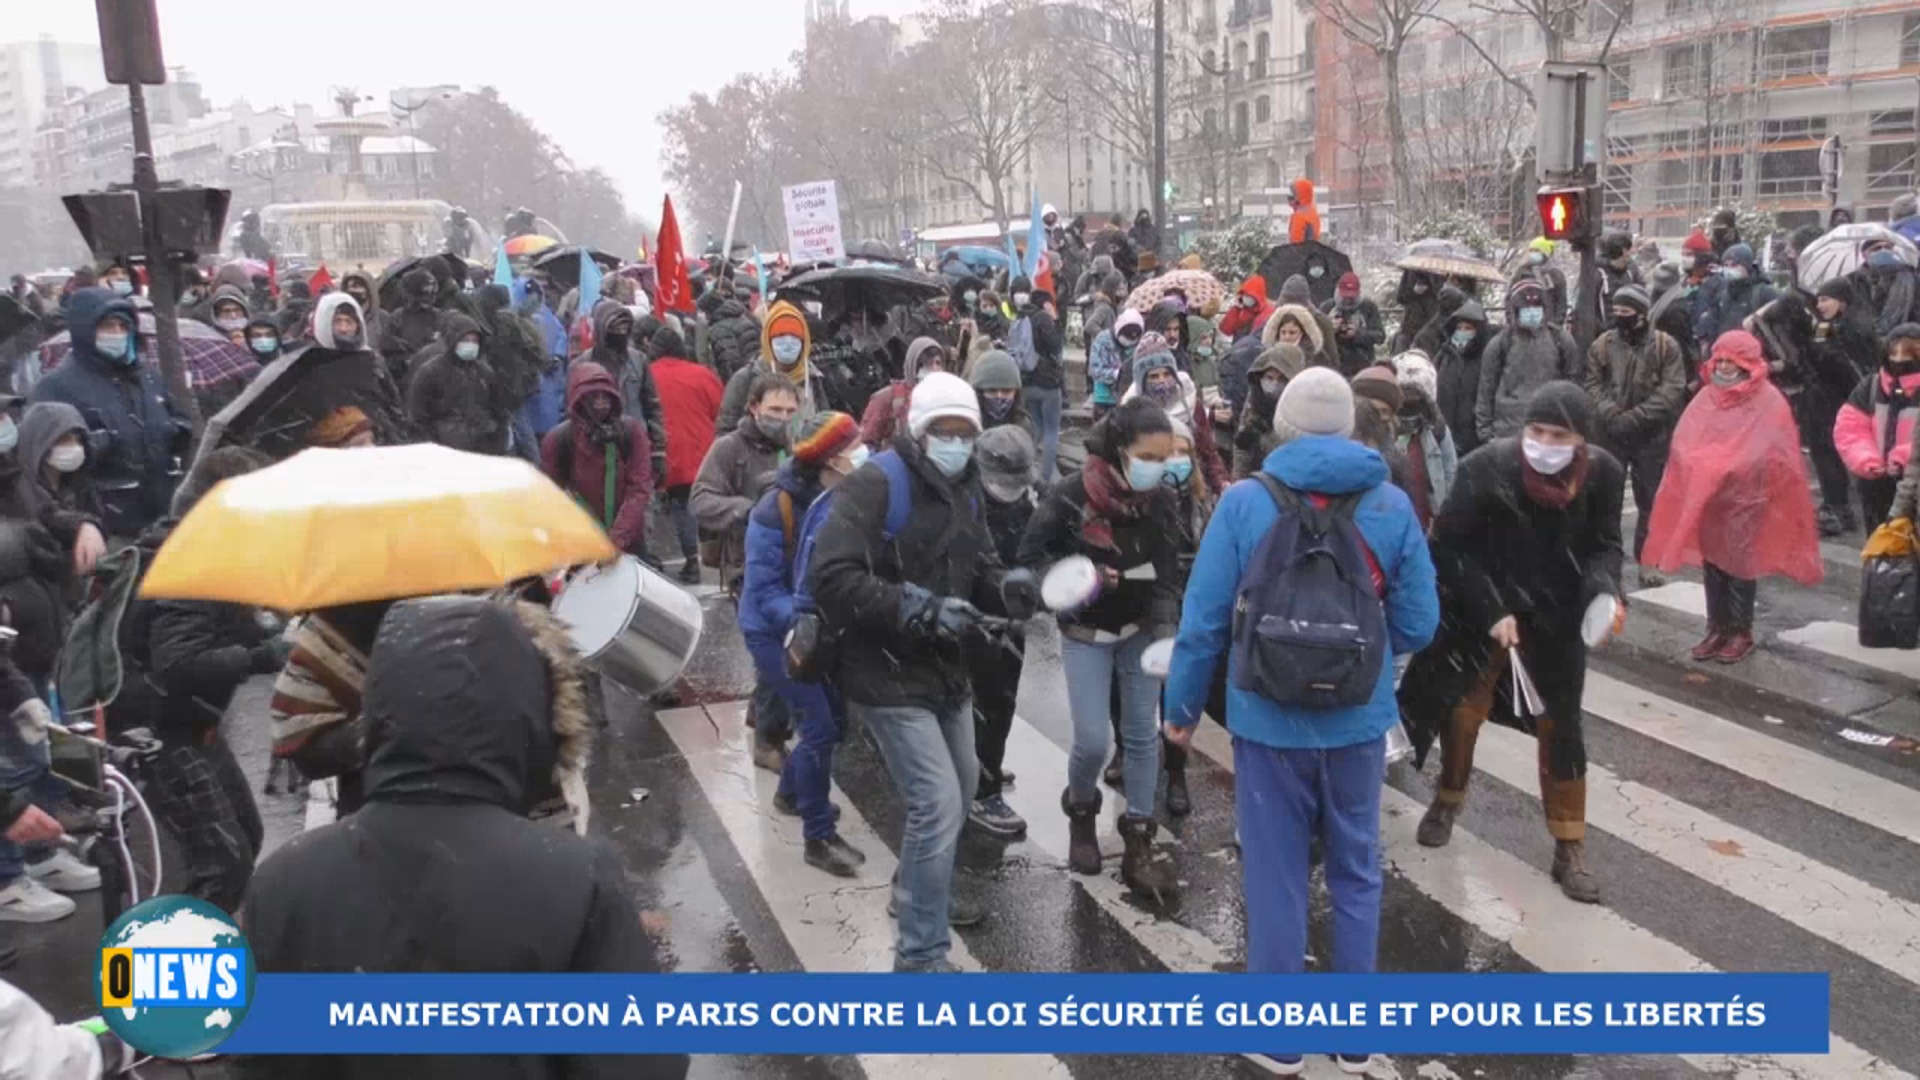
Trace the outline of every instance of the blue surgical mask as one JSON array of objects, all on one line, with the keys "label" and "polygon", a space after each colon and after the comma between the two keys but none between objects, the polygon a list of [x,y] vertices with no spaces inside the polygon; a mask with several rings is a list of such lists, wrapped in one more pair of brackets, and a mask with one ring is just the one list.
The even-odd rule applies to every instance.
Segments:
[{"label": "blue surgical mask", "polygon": [[18,431],[16,423],[10,416],[0,415],[0,453],[12,452],[18,444]]},{"label": "blue surgical mask", "polygon": [[925,446],[925,454],[940,472],[948,478],[958,477],[966,469],[974,450],[973,440],[962,437],[928,436]]},{"label": "blue surgical mask", "polygon": [[1742,266],[1736,265],[1733,265],[1722,268],[1722,273],[1728,279],[1732,281],[1740,281],[1745,280],[1748,275],[1746,269]]},{"label": "blue surgical mask", "polygon": [[1129,486],[1136,492],[1149,492],[1159,486],[1167,469],[1167,461],[1146,461],[1133,458],[1128,454],[1127,459],[1128,467],[1127,474]]},{"label": "blue surgical mask", "polygon": [[1525,307],[1518,310],[1518,326],[1529,329],[1539,329],[1544,323],[1544,309],[1540,307]]},{"label": "blue surgical mask", "polygon": [[112,291],[119,296],[123,297],[133,295],[134,285],[130,279],[122,278],[115,278],[110,285]]},{"label": "blue surgical mask", "polygon": [[455,345],[454,353],[457,358],[464,361],[473,361],[479,357],[481,349],[479,342],[460,342]]},{"label": "blue surgical mask", "polygon": [[1463,350],[1469,347],[1475,336],[1474,331],[1455,331],[1451,336],[1451,342],[1456,350]]},{"label": "blue surgical mask", "polygon": [[279,351],[279,342],[277,338],[268,337],[250,339],[249,344],[254,353],[263,357],[272,356]]},{"label": "blue surgical mask", "polygon": [[102,333],[95,336],[95,350],[103,357],[125,363],[131,362],[130,337],[124,333]]},{"label": "blue surgical mask", "polygon": [[783,335],[772,339],[771,348],[775,361],[781,368],[792,368],[799,360],[803,350],[803,344],[799,336]]},{"label": "blue surgical mask", "polygon": [[1177,456],[1168,459],[1165,463],[1164,481],[1170,486],[1179,487],[1187,484],[1192,473],[1192,461],[1190,457],[1182,456]]},{"label": "blue surgical mask", "polygon": [[1902,261],[1897,251],[1890,249],[1881,249],[1870,253],[1867,257],[1868,265],[1875,268],[1889,268],[1902,265]]}]

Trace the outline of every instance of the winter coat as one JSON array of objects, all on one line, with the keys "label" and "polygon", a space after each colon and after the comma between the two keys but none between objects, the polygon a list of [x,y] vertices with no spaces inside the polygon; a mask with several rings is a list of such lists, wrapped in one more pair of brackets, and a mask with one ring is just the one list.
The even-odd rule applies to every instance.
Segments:
[{"label": "winter coat", "polygon": [[1244,380],[1245,407],[1241,410],[1233,444],[1231,479],[1236,481],[1250,477],[1263,463],[1276,446],[1273,421],[1279,399],[1267,395],[1259,386],[1263,373],[1270,371],[1280,373],[1284,382],[1290,381],[1306,368],[1304,363],[1289,363],[1287,357],[1300,355],[1297,350],[1290,354],[1271,348],[1262,351]]},{"label": "winter coat", "polygon": [[1201,474],[1210,492],[1215,495],[1224,490],[1230,481],[1228,465],[1219,452],[1210,417],[1192,378],[1178,369],[1171,354],[1162,354],[1160,360],[1144,364],[1136,360],[1133,384],[1122,398],[1122,403],[1146,393],[1145,380],[1150,371],[1162,368],[1172,369],[1180,389],[1176,399],[1160,402],[1169,414],[1187,425],[1193,434],[1194,464]]},{"label": "winter coat", "polygon": [[509,375],[494,370],[483,356],[470,361],[459,359],[453,352],[462,335],[480,333],[483,353],[491,336],[487,329],[466,315],[454,313],[447,317],[439,353],[419,364],[413,372],[407,393],[409,419],[432,441],[460,451],[497,455],[506,453],[513,394]]},{"label": "winter coat", "polygon": [[574,496],[606,531],[615,547],[630,554],[645,553],[644,534],[653,485],[650,444],[646,428],[630,416],[615,414],[608,433],[601,433],[587,411],[587,395],[597,392],[619,396],[613,377],[595,363],[576,363],[569,375],[568,398],[569,419],[549,432],[541,442],[542,469],[552,481]]},{"label": "winter coat", "polygon": [[1585,386],[1594,404],[1596,432],[1605,444],[1622,454],[1667,441],[1687,401],[1687,372],[1679,344],[1663,332],[1646,328],[1639,343],[1632,342],[1617,328],[1599,335],[1588,352]]},{"label": "winter coat", "polygon": [[[1377,348],[1387,337],[1378,307],[1371,299],[1360,298],[1352,309],[1342,309],[1337,299],[1326,306],[1323,313],[1334,319],[1336,324],[1336,335],[1332,340],[1332,351],[1337,354],[1339,370],[1350,379],[1360,371],[1374,363]],[[1339,324],[1344,318],[1354,329],[1354,337],[1343,337],[1338,334]]]},{"label": "winter coat", "polygon": [[1844,401],[1865,377],[1878,369],[1883,351],[1881,343],[1874,333],[1871,316],[1854,305],[1842,313],[1840,318],[1826,324],[1816,321],[1810,353],[1812,384],[1823,391],[1829,402]]},{"label": "winter coat", "polygon": [[645,423],[656,472],[664,472],[664,459],[670,444],[661,403],[652,375],[650,362],[637,348],[638,343],[630,342],[625,350],[616,350],[606,343],[604,332],[618,316],[631,314],[625,308],[611,301],[602,301],[594,309],[592,326],[595,344],[586,356],[613,375],[619,386],[625,415]]},{"label": "winter coat", "polygon": [[1293,206],[1289,226],[1289,242],[1295,244],[1312,241],[1323,241],[1323,229],[1318,208],[1314,201],[1315,189],[1311,180],[1303,177],[1293,181],[1291,189],[1297,204]]},{"label": "winter coat", "polygon": [[1025,385],[1043,388],[1061,388],[1064,384],[1064,334],[1060,324],[1044,305],[1047,293],[1035,293],[1022,317],[1030,326],[1036,362],[1032,371],[1022,371],[1022,380]]},{"label": "winter coat", "polygon": [[[722,406],[715,425],[716,435],[722,436],[735,430],[747,413],[752,384],[759,375],[776,373],[771,356],[770,338],[763,323],[760,355],[751,363],[734,372],[726,383]],[[820,410],[830,408],[826,377],[812,362],[812,348],[810,344],[803,351],[799,370],[804,371],[804,377],[795,385],[801,402],[795,419],[804,420]]]},{"label": "winter coat", "polygon": [[1090,349],[1100,335],[1111,328],[1117,316],[1117,312],[1113,301],[1103,295],[1098,295],[1091,304],[1083,320],[1082,333],[1082,349]]},{"label": "winter coat", "polygon": [[722,302],[714,312],[709,325],[707,336],[713,361],[713,369],[721,380],[730,379],[736,371],[751,364],[759,355],[761,325],[740,301],[730,299]]},{"label": "winter coat", "polygon": [[1337,359],[1327,345],[1333,335],[1332,322],[1310,307],[1291,304],[1282,304],[1276,308],[1263,329],[1260,340],[1269,347],[1277,342],[1280,323],[1290,317],[1301,326],[1304,334],[1299,346],[1305,355],[1307,366],[1339,369]]},{"label": "winter coat", "polygon": [[1876,333],[1885,338],[1896,326],[1909,322],[1920,321],[1920,270],[1901,265],[1888,268],[1862,266],[1847,276],[1856,296],[1872,317]]},{"label": "winter coat", "polygon": [[[1476,424],[1482,356],[1494,337],[1481,306],[1477,301],[1467,300],[1452,314],[1446,333],[1432,356],[1438,375],[1438,403],[1442,416],[1459,454],[1463,457],[1481,444]],[[1463,321],[1474,323],[1479,329],[1464,349],[1456,347],[1451,340],[1452,327]]]},{"label": "winter coat", "polygon": [[1296,491],[1336,496],[1360,493],[1353,519],[1385,582],[1383,604],[1389,636],[1389,655],[1368,704],[1338,709],[1292,709],[1240,688],[1229,648],[1237,596],[1257,549],[1280,515],[1263,484],[1237,483],[1221,499],[1201,541],[1186,588],[1179,631],[1164,696],[1164,715],[1169,723],[1186,727],[1198,722],[1221,661],[1228,663],[1226,724],[1235,737],[1278,749],[1343,747],[1380,739],[1397,721],[1392,656],[1415,653],[1429,643],[1439,619],[1433,566],[1425,537],[1406,494],[1387,483],[1387,467],[1378,453],[1349,439],[1307,435],[1274,450],[1263,463],[1264,472]]},{"label": "winter coat", "polygon": [[837,486],[811,555],[809,590],[824,621],[840,635],[834,683],[847,701],[868,706],[951,706],[971,697],[969,671],[961,644],[904,632],[901,619],[903,583],[912,583],[936,597],[963,598],[989,614],[1005,612],[999,589],[1005,572],[980,509],[987,496],[980,489],[977,465],[970,463],[957,478],[949,479],[926,460],[917,442],[899,436],[891,447],[906,463],[912,509],[907,523],[889,545],[883,541],[890,482],[879,464],[867,463]]},{"label": "winter coat", "polygon": [[1704,281],[1696,300],[1694,337],[1708,349],[1722,333],[1741,328],[1747,318],[1778,297],[1778,292],[1771,285],[1752,277],[1737,282],[1721,274],[1717,274]]},{"label": "winter coat", "polygon": [[[1221,318],[1219,330],[1237,344],[1248,336],[1257,336],[1273,313],[1273,305],[1268,298],[1267,282],[1256,272],[1241,283],[1229,311]],[[1245,307],[1242,302],[1247,299],[1254,301],[1254,307]]]},{"label": "winter coat", "polygon": [[[1420,346],[1416,338],[1434,319],[1445,311],[1444,297],[1445,289],[1433,275],[1418,271],[1403,271],[1396,288],[1395,301],[1401,308],[1400,322],[1389,349],[1395,355]],[[1415,291],[1416,282],[1426,285],[1425,291]],[[1462,302],[1468,298],[1454,290]]]},{"label": "winter coat", "polygon": [[1649,323],[1655,329],[1672,337],[1681,348],[1684,366],[1690,374],[1690,383],[1699,361],[1699,345],[1694,336],[1695,287],[1682,280],[1655,299],[1649,315]]},{"label": "winter coat", "polygon": [[88,464],[101,504],[108,534],[129,539],[167,514],[178,478],[178,461],[192,435],[191,425],[169,397],[156,369],[144,364],[129,365],[100,356],[94,349],[95,332],[103,316],[120,315],[131,329],[138,324],[134,305],[103,288],[78,289],[69,303],[70,359],[35,383],[30,402],[62,402],[76,408],[87,423],[92,448]]},{"label": "winter coat", "polygon": [[14,495],[5,508],[7,515],[34,521],[46,527],[63,549],[71,550],[81,528],[85,524],[101,525],[101,508],[87,469],[60,475],[54,487],[47,484],[46,458],[57,443],[70,433],[81,436],[84,444],[88,426],[76,408],[61,402],[47,402],[29,407],[19,421],[17,445],[12,457]]},{"label": "winter coat", "polygon": [[1910,374],[1896,381],[1884,368],[1864,377],[1838,413],[1833,432],[1834,448],[1853,475],[1868,479],[1897,478],[1906,467],[1911,450],[1916,417],[1920,417],[1920,374]]},{"label": "winter coat", "polygon": [[1435,425],[1424,418],[1416,425],[1410,426],[1403,413],[1398,440],[1398,450],[1416,476],[1425,476],[1425,492],[1404,488],[1413,499],[1423,529],[1429,525],[1435,511],[1443,505],[1452,488],[1458,465],[1458,453],[1451,431],[1442,425]]},{"label": "winter coat", "polygon": [[[1085,556],[1103,569],[1110,568],[1122,573],[1120,584],[1104,588],[1091,605],[1057,615],[1063,637],[1087,641],[1095,631],[1128,636],[1143,631],[1152,641],[1172,636],[1178,624],[1181,605],[1179,543],[1182,532],[1175,493],[1170,490],[1155,491],[1143,516],[1111,520],[1113,547],[1096,546],[1085,539],[1080,526],[1089,508],[1083,471],[1063,476],[1041,497],[1020,542],[1015,562],[1041,576],[1056,562],[1070,556]],[[1150,570],[1148,577],[1138,577],[1144,567]]]},{"label": "winter coat", "polygon": [[711,370],[684,358],[663,355],[648,366],[660,401],[669,441],[667,446],[665,486],[670,488],[692,484],[707,453],[715,439],[714,424],[720,409],[724,391],[720,378]]},{"label": "winter coat", "polygon": [[77,590],[70,555],[47,529],[34,522],[0,519],[0,609],[4,609],[4,623],[20,635],[12,647],[10,662],[35,683],[37,689],[46,687],[71,628],[73,609],[71,599]]},{"label": "winter coat", "polygon": [[384,337],[380,342],[369,339],[369,347],[377,349],[385,359],[394,381],[401,386],[407,385],[411,374],[408,369],[412,358],[434,345],[439,339],[443,311],[435,306],[410,302],[398,311],[386,313]]},{"label": "winter coat", "polygon": [[928,337],[911,342],[904,357],[902,378],[874,393],[867,403],[860,420],[862,441],[876,452],[890,443],[895,434],[906,430],[912,388],[917,382],[923,362],[928,352],[938,347],[938,343]]},{"label": "winter coat", "polygon": [[1509,324],[1495,336],[1482,353],[1474,428],[1481,442],[1516,434],[1523,426],[1525,408],[1533,393],[1548,382],[1564,379],[1584,384],[1583,361],[1570,335],[1551,322],[1534,331],[1519,327],[1509,311]]},{"label": "winter coat", "polygon": [[[791,459],[781,466],[772,488],[761,496],[750,514],[745,537],[745,569],[737,620],[740,630],[751,646],[782,643],[793,622],[796,584],[792,577],[793,556],[800,548],[800,527],[814,501],[823,493],[816,470],[801,469],[797,461]],[[783,494],[787,507],[782,510]]]},{"label": "winter coat", "polygon": [[[1452,492],[1433,522],[1431,541],[1444,616],[1434,642],[1413,660],[1397,695],[1420,757],[1492,661],[1491,627],[1508,615],[1517,617],[1522,658],[1555,724],[1578,730],[1587,656],[1580,627],[1589,603],[1600,595],[1619,596],[1623,552],[1620,528],[1625,473],[1610,453],[1589,443],[1587,476],[1565,510],[1545,506],[1526,495],[1519,439],[1501,437],[1461,460]],[[1585,760],[1554,760],[1554,774],[1565,778],[1581,774]],[[1578,740],[1555,740],[1555,752],[1578,747]],[[1513,717],[1496,712],[1495,719],[1512,724]]]},{"label": "winter coat", "polygon": [[[607,845],[528,820],[539,791],[558,781],[565,791],[583,769],[591,731],[578,666],[561,626],[536,608],[467,597],[438,597],[397,604],[384,627],[366,683],[366,805],[347,819],[297,836],[264,860],[254,874],[241,917],[259,971],[280,973],[572,973],[657,972],[659,964],[630,896],[621,862]],[[518,1056],[272,1057],[236,1059],[241,1076],[298,1080],[361,1078],[492,1080],[589,1077],[683,1077],[685,1056],[594,1058],[522,1055]]]},{"label": "winter coat", "polygon": [[787,449],[768,440],[751,415],[743,415],[737,423],[735,430],[715,441],[702,462],[691,489],[690,506],[703,536],[702,561],[722,571],[722,581],[732,585],[743,570],[745,531],[752,508],[772,481]]},{"label": "winter coat", "polygon": [[1101,332],[1093,342],[1088,359],[1088,377],[1092,387],[1092,400],[1095,404],[1106,405],[1117,404],[1124,381],[1131,369],[1134,347],[1123,345],[1110,328]]},{"label": "winter coat", "polygon": [[1231,409],[1230,428],[1237,431],[1242,419],[1242,410],[1247,397],[1249,373],[1266,347],[1259,333],[1255,332],[1238,338],[1225,356],[1220,372],[1222,397]]}]

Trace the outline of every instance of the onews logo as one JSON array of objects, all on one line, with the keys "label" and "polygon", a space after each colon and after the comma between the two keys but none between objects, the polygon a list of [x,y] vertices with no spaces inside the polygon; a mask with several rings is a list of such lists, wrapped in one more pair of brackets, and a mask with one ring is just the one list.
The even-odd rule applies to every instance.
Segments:
[{"label": "onews logo", "polygon": [[102,937],[97,990],[103,1018],[116,1035],[138,1050],[161,1057],[185,1058],[211,1051],[236,1030],[252,1000],[255,972],[252,955],[236,924],[223,911],[203,901],[183,896],[162,896],[140,904],[123,914]]}]

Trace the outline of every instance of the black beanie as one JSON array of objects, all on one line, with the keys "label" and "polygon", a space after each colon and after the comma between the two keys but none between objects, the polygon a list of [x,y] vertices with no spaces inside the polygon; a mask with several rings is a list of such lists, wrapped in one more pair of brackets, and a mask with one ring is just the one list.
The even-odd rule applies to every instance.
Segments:
[{"label": "black beanie", "polygon": [[1585,437],[1589,436],[1591,424],[1591,406],[1589,398],[1583,387],[1570,381],[1558,380],[1546,384],[1539,388],[1528,401],[1524,422],[1531,424],[1536,423],[1569,429]]},{"label": "black beanie", "polygon": [[685,343],[681,334],[670,325],[661,325],[651,336],[648,341],[650,355],[656,358],[666,356],[685,359],[687,352]]},{"label": "black beanie", "polygon": [[1905,340],[1920,341],[1920,323],[1912,322],[1906,322],[1895,326],[1886,337],[1890,347],[1893,343]]},{"label": "black beanie", "polygon": [[1633,308],[1643,315],[1650,311],[1650,301],[1646,292],[1638,286],[1627,285],[1615,290],[1610,302],[1612,306],[1620,306]]},{"label": "black beanie", "polygon": [[1819,286],[1816,292],[1816,296],[1833,298],[1851,306],[1856,301],[1856,294],[1849,280],[1844,277],[1836,277]]}]

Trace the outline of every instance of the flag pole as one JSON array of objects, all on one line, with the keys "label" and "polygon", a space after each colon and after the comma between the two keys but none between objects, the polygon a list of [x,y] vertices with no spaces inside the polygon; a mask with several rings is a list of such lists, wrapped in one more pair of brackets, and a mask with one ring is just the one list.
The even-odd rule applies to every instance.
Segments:
[{"label": "flag pole", "polygon": [[731,205],[726,225],[721,253],[721,260],[723,267],[731,264],[731,247],[743,190],[743,184],[737,179],[734,183]]}]

